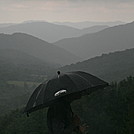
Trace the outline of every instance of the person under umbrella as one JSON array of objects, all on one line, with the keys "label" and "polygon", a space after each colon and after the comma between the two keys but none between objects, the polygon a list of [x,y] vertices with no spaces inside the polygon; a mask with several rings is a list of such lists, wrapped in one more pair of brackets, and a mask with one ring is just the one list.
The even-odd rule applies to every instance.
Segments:
[{"label": "person under umbrella", "polygon": [[73,112],[70,105],[72,101],[77,100],[75,99],[80,99],[81,97],[81,95],[80,94],[74,95],[66,96],[59,99],[58,102],[49,107],[47,115],[47,122],[49,133],[50,134],[72,134],[72,132],[76,132],[78,134],[83,134],[86,130],[88,126],[86,125],[81,125],[81,122],[79,117],[73,113]]},{"label": "person under umbrella", "polygon": [[28,102],[24,111],[27,115],[32,112],[45,107],[49,107],[47,118],[47,121],[50,134],[71,134],[74,130],[78,133],[82,133],[85,131],[86,127],[87,126],[83,127],[80,125],[80,120],[78,116],[74,115],[74,113],[73,113],[70,105],[72,101],[78,99],[82,96],[91,94],[91,93],[109,86],[110,85],[106,82],[88,73],[80,71],[78,71],[63,73],[61,74],[59,70],[58,72],[58,76],[55,77],[51,79],[46,82],[41,83],[35,90],[31,96]]}]

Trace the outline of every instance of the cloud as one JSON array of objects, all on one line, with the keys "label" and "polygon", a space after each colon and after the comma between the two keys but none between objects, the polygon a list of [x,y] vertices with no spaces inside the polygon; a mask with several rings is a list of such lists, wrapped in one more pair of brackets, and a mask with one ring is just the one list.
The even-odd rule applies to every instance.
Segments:
[{"label": "cloud", "polygon": [[134,18],[133,16],[134,12],[134,4],[130,3],[134,1],[134,0],[0,0],[0,20],[1,22],[8,21],[8,22],[13,21],[11,22],[19,21],[19,22],[27,20],[36,20],[57,21],[86,21],[84,20],[93,21],[109,21],[120,20],[124,21],[129,20],[133,20]]}]

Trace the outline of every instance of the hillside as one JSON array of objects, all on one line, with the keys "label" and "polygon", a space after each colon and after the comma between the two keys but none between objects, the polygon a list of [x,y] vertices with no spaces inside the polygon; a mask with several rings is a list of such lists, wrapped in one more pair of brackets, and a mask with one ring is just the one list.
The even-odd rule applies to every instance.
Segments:
[{"label": "hillside", "polygon": [[102,54],[102,56],[95,57],[85,61],[77,63],[78,64],[73,64],[69,66],[66,66],[62,68],[59,69],[62,71],[67,71],[80,70],[85,71],[100,77],[103,79],[105,79],[107,81],[117,81],[121,80],[121,79],[131,75],[134,76],[134,49],[128,49],[128,50],[116,52],[111,53],[107,54]]},{"label": "hillside", "polygon": [[89,27],[92,27],[96,25],[106,25],[111,27],[112,26],[123,24],[126,22],[117,21],[109,22],[99,22],[87,21],[83,21],[81,22],[55,22],[55,24],[66,25],[72,27],[81,29]]},{"label": "hillside", "polygon": [[44,61],[32,56],[28,54],[18,50],[8,49],[0,49],[0,79],[3,80],[7,81],[11,80],[18,81],[33,81],[37,76],[44,75],[44,78],[47,74],[48,76],[50,72],[60,66],[57,64],[53,64],[48,62],[44,62]]},{"label": "hillside", "polygon": [[24,103],[33,89],[34,89],[36,85],[45,80],[49,77],[49,73],[50,73],[60,65],[45,62],[39,59],[28,54],[18,50],[8,49],[0,49],[0,98],[1,102],[0,105],[0,109],[1,115],[15,108],[21,107]]},{"label": "hillside", "polygon": [[81,29],[82,36],[83,35],[91,33],[95,33],[105,29],[109,27],[108,25],[97,25],[90,27]]},{"label": "hillside", "polygon": [[0,49],[12,49],[19,50],[33,56],[38,58],[46,62],[50,62],[63,65],[73,63],[79,60],[79,58],[78,57],[63,49],[47,42],[33,36],[27,34],[19,33],[14,33],[16,34],[8,35],[4,34],[0,34]]},{"label": "hillside", "polygon": [[87,59],[100,55],[103,53],[118,51],[126,49],[133,48],[134,46],[134,22],[131,23],[108,28],[107,28],[99,32],[90,34],[84,35],[80,37],[73,38],[69,38],[61,40],[55,43],[54,44],[67,50],[74,54],[79,56],[86,60]]},{"label": "hillside", "polygon": [[83,34],[92,33],[93,33],[104,29],[109,26],[104,25],[104,26],[102,25],[89,28],[83,29],[79,29],[63,25],[59,25],[52,23],[44,22],[40,22],[36,21],[38,22],[29,22],[17,24],[7,26],[7,27],[0,28],[0,33],[11,34],[18,32],[25,33],[35,36],[39,38],[48,42],[54,42],[63,39],[63,38],[76,37],[83,35]]},{"label": "hillside", "polygon": [[4,27],[8,27],[9,26],[14,25],[14,23],[0,23],[0,28]]}]

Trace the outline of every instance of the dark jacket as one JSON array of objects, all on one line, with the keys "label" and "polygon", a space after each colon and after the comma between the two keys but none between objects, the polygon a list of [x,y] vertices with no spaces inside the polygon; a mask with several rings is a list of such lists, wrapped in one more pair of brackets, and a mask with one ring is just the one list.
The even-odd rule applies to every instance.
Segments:
[{"label": "dark jacket", "polygon": [[64,102],[59,102],[54,105],[49,107],[47,115],[47,121],[49,132],[49,134],[71,134],[74,128],[73,123],[73,113],[71,108],[70,103]]}]

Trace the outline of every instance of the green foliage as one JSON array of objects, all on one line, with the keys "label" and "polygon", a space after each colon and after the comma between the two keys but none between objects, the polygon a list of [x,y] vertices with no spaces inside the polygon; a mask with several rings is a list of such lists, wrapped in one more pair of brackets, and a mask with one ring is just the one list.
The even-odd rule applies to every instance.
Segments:
[{"label": "green foliage", "polygon": [[24,114],[22,114],[22,111],[18,110],[15,111],[11,112],[11,114],[4,116],[5,117],[1,119],[0,126],[0,133],[3,134],[47,134],[46,115],[46,110],[41,110],[34,113],[29,116],[31,117],[28,117]]},{"label": "green foliage", "polygon": [[88,128],[89,133],[96,134],[100,133],[101,134],[133,134],[134,132],[134,84],[134,77],[131,77],[131,76],[126,79],[119,82],[120,83],[114,82],[111,83],[111,88],[106,88],[106,89],[101,91],[101,90],[94,93],[88,96],[82,98],[82,100],[78,101],[73,104],[74,107],[76,112],[81,116],[82,120],[88,124],[89,124],[89,130]]},{"label": "green foliage", "polygon": [[3,115],[9,112],[14,109],[19,108],[21,108],[27,101],[32,91],[36,86],[35,85],[30,83],[30,84],[26,82],[23,81],[23,84],[19,82],[15,81],[16,82],[7,82],[3,80],[1,81],[0,82],[0,101],[1,99],[0,105],[0,109],[1,115]]}]

